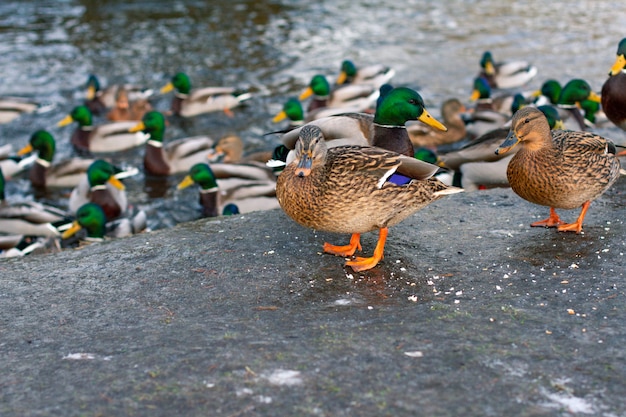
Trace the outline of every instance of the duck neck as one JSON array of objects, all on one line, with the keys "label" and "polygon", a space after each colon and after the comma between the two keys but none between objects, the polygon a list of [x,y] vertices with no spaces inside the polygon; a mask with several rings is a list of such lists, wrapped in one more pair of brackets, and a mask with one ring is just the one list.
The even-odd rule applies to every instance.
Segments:
[{"label": "duck neck", "polygon": [[199,201],[202,208],[202,215],[205,217],[214,217],[218,216],[218,203],[217,205],[218,197],[218,191],[217,187],[207,189],[201,189],[199,193]]},{"label": "duck neck", "polygon": [[169,175],[170,169],[168,162],[166,161],[164,152],[162,146],[163,146],[162,142],[151,139],[146,144],[144,156],[144,167],[147,173],[156,176],[165,176]]},{"label": "duck neck", "polygon": [[309,113],[315,110],[322,108],[327,107],[328,100],[328,96],[314,96],[314,97],[309,104],[307,110]]},{"label": "duck neck", "polygon": [[179,93],[176,93],[172,99],[171,106],[171,110],[174,115],[180,115],[182,108],[183,101],[187,98],[187,95],[183,95]]},{"label": "duck neck", "polygon": [[107,220],[111,220],[116,218],[120,216],[122,210],[118,203],[117,203],[105,185],[105,186],[95,186],[91,188],[91,192],[90,201],[97,204],[101,206],[105,214]]},{"label": "duck neck", "polygon": [[31,185],[35,188],[42,189],[46,187],[46,173],[50,163],[44,160],[37,159],[30,169],[29,177],[31,182]]},{"label": "duck neck", "polygon": [[374,123],[374,135],[372,145],[405,155],[413,157],[414,149],[407,132],[406,127],[402,126],[395,126],[381,125],[377,123]]},{"label": "duck neck", "polygon": [[75,149],[80,152],[89,152],[89,138],[92,131],[92,126],[86,126],[84,127],[82,126],[77,129],[73,133],[71,138],[71,142]]}]

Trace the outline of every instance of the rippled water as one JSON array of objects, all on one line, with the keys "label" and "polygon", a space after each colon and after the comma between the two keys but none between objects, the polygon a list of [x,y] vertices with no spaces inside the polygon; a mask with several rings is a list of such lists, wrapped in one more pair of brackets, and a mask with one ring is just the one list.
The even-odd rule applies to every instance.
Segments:
[{"label": "rippled water", "polygon": [[[221,1],[31,1],[0,2],[0,95],[18,95],[58,103],[54,111],[40,115],[28,115],[0,127],[0,145],[9,142],[19,149],[35,129],[46,128],[57,138],[58,160],[73,154],[68,140],[73,128],[58,128],[54,125],[83,98],[83,87],[89,72],[97,74],[104,85],[119,82],[130,82],[158,88],[176,71],[187,71],[195,85],[234,85],[250,87],[255,95],[248,105],[236,111],[232,120],[221,113],[205,115],[168,127],[167,138],[173,139],[187,135],[208,134],[217,138],[234,131],[245,140],[248,150],[271,149],[279,138],[262,134],[277,128],[269,119],[280,109],[285,98],[298,94],[316,72],[335,77],[341,60],[349,58],[359,64],[385,62],[397,70],[393,85],[405,85],[418,89],[434,115],[444,99],[455,96],[467,101],[482,52],[489,48],[497,60],[528,59],[538,66],[539,74],[529,88],[538,88],[543,80],[553,77],[563,82],[575,77],[586,79],[598,92],[614,59],[617,44],[625,35],[626,9],[617,2],[607,1],[457,1],[431,2],[426,0],[388,1]],[[142,175],[128,181],[130,198],[136,205],[157,208],[164,214],[152,227],[164,227],[181,220],[171,212],[197,199],[194,191],[179,193],[170,190],[164,199],[150,199],[144,191]],[[29,193],[28,180],[18,179],[8,185],[8,195]],[[141,167],[142,149],[123,154],[129,164]],[[611,127],[600,132],[623,143],[624,132]],[[156,97],[152,104],[159,110],[168,109],[170,96]],[[50,197],[60,205],[64,204],[64,195]]]}]

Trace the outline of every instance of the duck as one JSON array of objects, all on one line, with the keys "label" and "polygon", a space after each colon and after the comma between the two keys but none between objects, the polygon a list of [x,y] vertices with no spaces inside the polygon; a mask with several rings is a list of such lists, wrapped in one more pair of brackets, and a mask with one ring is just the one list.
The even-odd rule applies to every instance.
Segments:
[{"label": "duck", "polygon": [[548,104],[557,105],[562,89],[561,83],[559,81],[552,79],[548,79],[541,85],[540,89],[536,90],[531,93],[531,97],[533,98],[533,103],[537,106]]},{"label": "duck", "polygon": [[301,102],[313,96],[307,107],[307,114],[311,113],[322,108],[350,108],[350,111],[364,111],[375,105],[377,99],[380,93],[378,87],[366,84],[351,84],[339,86],[332,90],[327,78],[324,75],[318,74],[313,76],[307,87],[298,97]]},{"label": "duck", "polygon": [[476,103],[464,119],[466,124],[466,130],[469,135],[474,138],[481,136],[489,131],[500,127],[509,121],[511,114],[511,106],[513,102],[513,96],[509,94],[496,97],[492,97],[492,90],[486,79],[482,77],[477,77],[474,80],[472,93],[469,100]]},{"label": "duck", "polygon": [[480,62],[481,70],[478,76],[484,77],[492,88],[505,89],[509,89],[523,86],[533,79],[537,75],[538,71],[536,67],[528,62],[521,60],[517,60],[505,62],[495,62],[491,51],[485,51],[482,56]]},{"label": "duck", "polygon": [[134,216],[121,218],[111,221],[108,220],[104,210],[98,203],[88,202],[79,207],[76,212],[75,219],[72,223],[71,227],[64,231],[61,237],[65,241],[82,230],[86,230],[86,241],[101,241],[107,238],[120,238],[130,236],[146,230],[147,226],[147,220],[146,213],[142,210],[138,211]]},{"label": "duck", "polygon": [[115,106],[120,91],[123,90],[131,103],[139,100],[148,100],[154,93],[153,89],[146,88],[131,84],[112,84],[105,88],[102,87],[98,78],[95,74],[89,74],[86,86],[86,95],[84,105],[88,107],[92,114],[101,115],[105,113],[107,109],[111,109]]},{"label": "duck", "polygon": [[319,107],[316,109],[307,113],[306,118],[305,116],[301,101],[297,98],[289,98],[284,104],[282,110],[272,118],[272,123],[279,123],[286,119],[289,119],[289,126],[283,131],[288,131],[298,127],[305,123],[322,118],[347,113],[356,113],[364,110],[362,105],[339,107]]},{"label": "duck", "polygon": [[422,97],[415,90],[405,87],[397,87],[388,92],[378,106],[374,115],[366,113],[352,113],[327,117],[313,121],[289,132],[285,133],[282,137],[283,144],[292,151],[285,161],[289,163],[293,158],[295,145],[299,137],[299,132],[304,126],[311,125],[317,126],[322,130],[324,137],[328,142],[328,147],[347,145],[374,146],[393,151],[410,157],[414,157],[414,148],[407,131],[405,124],[410,120],[418,120],[430,126],[443,131],[448,129],[427,111]]},{"label": "duck", "polygon": [[145,113],[153,109],[148,100],[143,98],[135,100],[131,102],[129,98],[129,95],[125,88],[120,88],[116,94],[114,107],[106,114],[106,119],[113,122],[120,121],[140,121]]},{"label": "duck", "polygon": [[6,179],[10,179],[28,169],[36,160],[36,155],[25,157],[14,152],[12,144],[6,144],[1,146],[0,147],[0,170],[2,170]]},{"label": "duck", "polygon": [[41,102],[22,97],[4,96],[0,98],[0,124],[8,124],[22,115],[35,113],[36,114],[42,114],[50,111],[56,108],[56,104],[48,102]]},{"label": "duck", "polygon": [[89,167],[86,173],[76,187],[72,190],[69,200],[69,209],[72,214],[76,214],[79,208],[90,201],[101,206],[108,221],[118,218],[126,212],[128,207],[128,202],[124,184],[115,176],[116,170],[112,164],[102,159],[96,159]]},{"label": "duck", "polygon": [[218,140],[214,147],[208,152],[208,158],[210,162],[233,163],[246,163],[253,164],[257,163],[264,166],[267,161],[272,158],[272,151],[258,151],[244,155],[244,144],[242,138],[235,134],[227,134]]},{"label": "duck", "polygon": [[210,112],[223,111],[229,116],[233,116],[231,109],[240,105],[245,101],[251,98],[251,94],[248,91],[231,87],[205,87],[196,89],[192,89],[191,81],[187,74],[183,72],[177,72],[170,81],[159,90],[163,94],[176,90],[171,103],[171,110],[172,114],[187,118]]},{"label": "duck", "polygon": [[[602,86],[601,95],[601,100],[602,108],[608,119],[614,124],[622,130],[626,130],[626,37],[619,42],[615,61],[609,72],[609,76]],[[621,155],[626,154],[626,152],[620,152]]]},{"label": "duck", "polygon": [[414,146],[421,147],[436,148],[442,145],[446,145],[458,142],[465,138],[467,134],[466,126],[462,116],[467,110],[458,98],[452,98],[443,102],[441,106],[441,113],[443,120],[443,124],[448,128],[445,132],[435,128],[425,126],[416,122],[411,122],[407,123],[407,129],[410,139]]},{"label": "duck", "polygon": [[[507,170],[507,179],[514,192],[522,198],[532,203],[550,207],[550,216],[546,219],[532,223],[531,227],[556,227],[558,231],[581,233],[585,216],[592,202],[610,188],[620,175],[621,168],[614,144],[605,138],[590,132],[564,130],[550,131],[547,119],[541,111],[532,107],[523,107],[513,117],[510,131],[504,142],[497,148],[496,153],[506,153],[519,144],[520,148],[509,162]],[[581,207],[581,212],[575,222],[567,223],[561,220],[555,209],[573,209]]]},{"label": "duck", "polygon": [[60,127],[66,126],[74,122],[78,124],[77,128],[71,136],[71,142],[76,152],[82,155],[90,153],[108,153],[119,152],[143,145],[148,140],[147,136],[140,132],[134,133],[129,133],[129,129],[137,123],[133,121],[115,122],[106,123],[95,126],[92,124],[93,114],[86,105],[80,105],[73,108],[72,112],[56,124]]},{"label": "duck", "polygon": [[177,190],[182,190],[194,184],[199,185],[199,200],[203,217],[215,217],[229,204],[236,204],[240,213],[278,208],[279,206],[275,196],[275,184],[273,180],[235,179],[234,177],[218,179],[208,163],[198,163],[191,167],[188,174],[177,184]]},{"label": "duck", "polygon": [[395,70],[383,64],[374,64],[357,68],[353,61],[349,60],[345,60],[341,62],[340,72],[336,81],[336,85],[353,84],[368,84],[378,88],[382,85],[388,83],[392,79],[395,74]]},{"label": "duck", "polygon": [[154,176],[166,176],[174,174],[187,172],[195,163],[206,162],[214,144],[214,140],[206,136],[198,136],[182,138],[171,142],[166,145],[163,144],[166,123],[164,115],[157,111],[150,111],[143,116],[142,121],[129,128],[129,132],[143,132],[149,139],[146,144],[144,155],[144,169],[147,174]]},{"label": "duck", "polygon": [[588,83],[582,79],[572,79],[563,86],[557,103],[557,107],[566,129],[573,130],[587,130],[587,124],[583,115],[580,110],[581,102],[588,100],[599,103],[601,101],[601,97],[593,91]]},{"label": "duck", "polygon": [[[372,257],[357,257],[345,263],[356,272],[372,269],[383,259],[385,243],[388,235],[388,228],[400,222],[412,214],[445,195],[463,191],[459,188],[447,186],[431,176],[438,170],[437,166],[384,149],[368,146],[340,146],[329,148],[321,129],[314,125],[305,125],[299,132],[295,158],[277,178],[276,192],[279,203],[284,212],[295,221],[305,227],[327,232],[351,234],[350,245],[338,246],[325,243],[323,247],[324,252],[343,257],[352,257],[357,250],[361,250],[360,234],[378,230],[380,235]],[[413,179],[408,184],[398,185],[387,180],[397,171],[401,171]]]},{"label": "duck", "polygon": [[59,237],[60,233],[59,229],[69,222],[69,214],[62,210],[56,207],[39,203],[34,201],[8,202],[5,198],[5,179],[1,170],[0,173],[0,233],[10,235],[54,237]]}]

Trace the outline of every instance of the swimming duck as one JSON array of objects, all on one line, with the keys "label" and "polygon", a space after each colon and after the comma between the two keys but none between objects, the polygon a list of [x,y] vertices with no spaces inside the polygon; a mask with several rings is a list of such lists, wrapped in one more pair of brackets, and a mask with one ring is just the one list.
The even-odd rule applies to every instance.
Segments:
[{"label": "swimming duck", "polygon": [[600,103],[601,99],[591,88],[589,84],[584,80],[580,79],[572,79],[562,87],[557,104],[561,118],[565,124],[565,128],[571,130],[586,130],[587,126],[585,119],[580,109],[580,103],[585,100],[589,100]]},{"label": "swimming duck", "polygon": [[58,122],[57,126],[65,126],[74,122],[78,123],[78,127],[71,136],[71,142],[75,150],[80,153],[92,152],[93,153],[102,153],[117,152],[133,148],[143,144],[148,140],[147,136],[141,133],[129,133],[129,129],[137,123],[132,121],[118,122],[112,122],[99,125],[93,127],[92,120],[93,116],[90,110],[86,106],[82,105],[74,108],[70,114]]},{"label": "swimming duck", "polygon": [[272,158],[272,151],[260,151],[249,153],[244,156],[244,144],[241,138],[237,135],[231,134],[227,134],[227,135],[219,139],[214,148],[209,151],[208,156],[209,161],[213,162],[230,163],[249,163],[251,164],[258,163],[263,167],[267,161]]},{"label": "swimming duck", "polygon": [[114,84],[102,89],[99,79],[93,74],[89,74],[86,86],[86,95],[84,105],[87,106],[92,113],[98,115],[103,114],[108,109],[113,108],[116,104],[119,92],[123,89],[129,101],[134,102],[138,100],[146,100],[153,95],[154,90],[145,88],[130,84]]},{"label": "swimming duck", "polygon": [[311,113],[320,108],[331,108],[336,107],[349,108],[353,111],[364,111],[374,105],[379,95],[379,87],[365,84],[351,84],[340,86],[331,91],[330,85],[326,77],[320,74],[313,76],[308,86],[299,96],[299,100],[303,101],[313,96],[307,108],[307,113]]},{"label": "swimming duck", "polygon": [[153,109],[147,99],[138,99],[131,102],[129,98],[129,95],[125,88],[120,88],[116,94],[114,107],[105,115],[108,121],[140,121],[145,113]]},{"label": "swimming duck", "polygon": [[[378,106],[374,115],[363,113],[354,113],[327,117],[313,121],[307,124],[318,126],[322,131],[325,139],[329,141],[328,147],[347,145],[375,146],[408,156],[413,158],[414,150],[405,125],[408,120],[418,120],[437,129],[445,131],[447,127],[431,116],[426,109],[422,97],[414,90],[404,87],[399,87],[388,92]],[[294,149],[301,127],[284,134],[282,138],[284,145],[290,149]],[[287,163],[291,162],[292,157],[288,156]]]},{"label": "swimming duck", "polygon": [[443,124],[447,127],[448,131],[443,131],[414,122],[407,123],[407,131],[414,146],[435,148],[441,145],[451,144],[459,141],[463,139],[467,136],[466,126],[462,116],[466,110],[465,106],[457,98],[445,100],[441,107],[441,113],[443,120]]},{"label": "swimming duck", "polygon": [[382,85],[389,82],[395,74],[395,70],[387,66],[380,64],[375,64],[358,68],[356,66],[351,60],[344,60],[341,65],[340,73],[336,81],[336,85],[351,84],[368,84],[378,88]]},{"label": "swimming duck", "polygon": [[144,115],[142,121],[130,128],[130,132],[144,132],[149,139],[146,144],[144,156],[144,164],[145,172],[151,175],[158,176],[166,176],[177,173],[187,172],[194,164],[207,161],[207,156],[212,149],[214,142],[212,139],[206,136],[198,136],[178,139],[164,146],[163,142],[165,130],[165,119],[162,113],[155,111],[150,111]]},{"label": "swimming duck", "polygon": [[[329,232],[352,234],[349,245],[337,246],[325,243],[323,251],[339,256],[350,257],[361,248],[360,237],[362,233],[379,230],[379,238],[373,256],[366,258],[360,257],[346,262],[355,272],[373,268],[383,259],[384,247],[389,228],[444,195],[462,191],[457,188],[450,188],[431,176],[438,170],[436,166],[386,150],[374,147],[342,146],[328,148],[321,129],[314,125],[306,125],[300,130],[294,161],[286,167],[278,177],[276,193],[281,207],[293,220],[306,227]],[[387,180],[396,170],[411,177],[412,181],[405,185],[397,185]]]},{"label": "swimming duck", "polygon": [[617,56],[614,63],[609,72],[609,77],[602,86],[601,95],[602,108],[608,119],[621,129],[626,130],[626,37],[618,43]]},{"label": "swimming duck", "polygon": [[0,170],[2,170],[6,178],[9,179],[29,168],[34,162],[37,156],[33,155],[26,157],[14,153],[12,144],[6,144],[1,146],[0,147]]},{"label": "swimming duck", "polygon": [[493,57],[490,51],[485,51],[482,56],[480,62],[481,70],[478,76],[484,77],[492,88],[506,89],[518,87],[522,86],[535,77],[538,71],[536,67],[525,61],[495,62]]},{"label": "swimming duck", "polygon": [[115,177],[116,171],[115,166],[104,160],[98,159],[93,162],[77,186],[72,190],[69,200],[69,208],[72,213],[76,213],[80,207],[89,202],[96,203],[102,207],[108,220],[113,220],[126,212],[128,205],[125,187],[121,181]]},{"label": "swimming duck", "polygon": [[75,235],[81,230],[86,230],[87,241],[101,241],[106,237],[117,238],[126,237],[144,231],[147,226],[147,218],[144,211],[138,211],[132,218],[128,217],[119,218],[112,221],[108,221],[103,208],[99,205],[90,201],[79,207],[75,214],[76,219],[72,223],[71,227],[64,231],[62,235],[62,239],[67,239]]},{"label": "swimming duck", "polygon": [[550,79],[545,81],[539,89],[531,93],[531,97],[533,98],[533,103],[537,106],[548,104],[557,105],[562,89],[562,87],[559,81],[552,79]]},{"label": "swimming duck", "polygon": [[306,117],[305,117],[302,103],[296,98],[289,98],[284,104],[282,110],[273,117],[272,122],[277,123],[289,118],[290,122],[289,126],[283,131],[288,131],[298,127],[305,123],[322,118],[345,113],[353,113],[365,110],[362,105],[334,107],[319,107],[314,110],[307,113]]},{"label": "swimming duck", "polygon": [[200,114],[218,111],[224,111],[227,115],[232,116],[231,109],[236,107],[252,96],[249,92],[231,87],[205,87],[192,90],[191,82],[187,74],[180,72],[172,77],[171,81],[161,88],[160,92],[164,94],[176,89],[176,91],[171,103],[171,110],[173,114],[185,117],[192,117]]},{"label": "swimming duck", "polygon": [[5,124],[10,122],[22,115],[32,113],[42,114],[54,109],[56,105],[52,103],[39,102],[25,98],[5,96],[6,97],[0,97],[0,124]]},{"label": "swimming duck", "polygon": [[[551,132],[545,115],[540,111],[532,107],[525,107],[514,115],[509,135],[495,153],[505,153],[519,143],[521,147],[510,161],[507,170],[507,177],[510,185],[514,192],[524,199],[533,203],[550,207],[550,215],[547,219],[532,223],[531,226],[557,227],[557,231],[572,231],[578,233],[582,231],[583,220],[591,202],[602,194],[616,181],[620,174],[620,163],[616,155],[614,144],[602,137],[589,132],[561,130]],[[571,209],[582,207],[580,215],[574,223],[564,223],[556,213],[555,208]]]}]

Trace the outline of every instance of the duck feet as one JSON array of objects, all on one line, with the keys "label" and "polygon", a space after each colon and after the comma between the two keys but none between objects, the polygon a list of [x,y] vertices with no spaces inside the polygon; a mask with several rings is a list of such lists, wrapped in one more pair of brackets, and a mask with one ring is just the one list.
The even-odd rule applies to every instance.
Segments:
[{"label": "duck feet", "polygon": [[378,241],[372,257],[365,258],[363,257],[357,257],[353,260],[347,261],[345,265],[350,267],[356,272],[358,272],[370,269],[374,267],[383,259],[384,255],[384,247],[388,233],[388,229],[386,227],[380,229]]},{"label": "duck feet", "polygon": [[340,246],[336,246],[328,243],[324,243],[323,248],[324,252],[332,254],[337,256],[348,257],[353,255],[357,250],[361,250],[360,238],[360,234],[356,233],[351,236],[350,242],[348,245]]},{"label": "duck feet", "polygon": [[561,220],[553,207],[550,207],[550,215],[547,219],[540,221],[535,222],[530,225],[532,227],[544,227],[548,228],[553,227],[558,227],[567,224]]},{"label": "duck feet", "polygon": [[583,221],[591,202],[587,201],[582,205],[582,209],[580,214],[576,221],[576,222],[568,224],[563,224],[558,226],[557,230],[560,232],[565,232],[572,231],[578,234],[581,233]]}]

